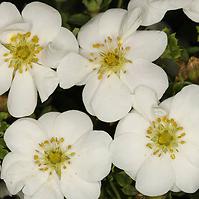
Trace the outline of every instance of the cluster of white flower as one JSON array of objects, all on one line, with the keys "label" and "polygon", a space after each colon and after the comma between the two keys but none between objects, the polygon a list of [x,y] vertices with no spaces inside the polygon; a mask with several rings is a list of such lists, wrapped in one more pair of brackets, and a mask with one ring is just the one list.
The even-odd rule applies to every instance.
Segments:
[{"label": "cluster of white flower", "polygon": [[167,35],[161,31],[136,30],[142,25],[147,26],[159,22],[168,10],[183,8],[184,12],[194,21],[199,22],[199,0],[131,0],[128,7],[128,11],[124,9],[111,9],[97,15],[81,28],[78,34],[78,39],[67,29],[61,26],[61,17],[58,11],[48,5],[38,2],[34,2],[27,5],[21,14],[13,4],[5,2],[0,4],[0,17],[4,19],[0,21],[0,96],[10,89],[8,96],[8,109],[10,114],[15,117],[24,117],[32,114],[37,104],[37,90],[43,103],[51,95],[59,84],[61,88],[66,89],[76,85],[85,85],[82,96],[87,111],[101,120],[107,122],[114,122],[120,120],[117,126],[114,141],[107,132],[93,130],[93,126],[89,117],[84,113],[72,110],[63,113],[51,112],[44,115],[37,120],[29,118],[23,118],[16,121],[6,130],[4,138],[7,145],[11,152],[4,158],[2,166],[1,177],[5,182],[10,193],[15,194],[22,190],[25,199],[64,199],[97,199],[100,194],[100,181],[110,173],[112,163],[119,168],[124,170],[130,177],[136,181],[136,189],[145,195],[152,196],[163,195],[170,190],[175,192],[182,191],[189,193],[195,192],[199,187],[199,99],[199,86],[195,85],[187,86],[175,96],[168,99],[159,104],[161,98],[168,86],[168,78],[163,69],[152,62],[159,58],[165,50],[167,45]]}]

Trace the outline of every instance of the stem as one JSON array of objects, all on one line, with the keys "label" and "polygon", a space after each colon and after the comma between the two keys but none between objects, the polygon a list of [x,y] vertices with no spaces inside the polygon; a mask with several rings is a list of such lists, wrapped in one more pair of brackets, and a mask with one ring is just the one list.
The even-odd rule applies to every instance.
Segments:
[{"label": "stem", "polygon": [[118,0],[117,7],[120,8],[122,7],[123,0]]},{"label": "stem", "polygon": [[111,180],[110,184],[113,191],[115,193],[116,199],[121,199],[120,195],[115,186],[113,182]]}]

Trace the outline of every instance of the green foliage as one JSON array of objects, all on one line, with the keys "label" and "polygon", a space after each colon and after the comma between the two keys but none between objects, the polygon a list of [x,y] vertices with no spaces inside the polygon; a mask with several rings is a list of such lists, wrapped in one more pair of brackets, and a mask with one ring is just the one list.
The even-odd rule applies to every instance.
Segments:
[{"label": "green foliage", "polygon": [[197,41],[199,42],[199,26],[196,26],[196,28],[198,35]]},{"label": "green foliage", "polygon": [[168,38],[168,43],[167,47],[165,51],[161,57],[162,58],[177,60],[178,59],[182,56],[182,50],[179,45],[178,41],[176,37],[176,33],[171,33],[169,29],[168,28],[164,28],[163,31],[167,34]]},{"label": "green foliage", "polygon": [[8,152],[7,148],[6,150],[6,145],[4,141],[3,136],[5,131],[8,127],[9,126],[5,120],[9,117],[8,113],[2,112],[0,112],[0,159],[3,159]]}]

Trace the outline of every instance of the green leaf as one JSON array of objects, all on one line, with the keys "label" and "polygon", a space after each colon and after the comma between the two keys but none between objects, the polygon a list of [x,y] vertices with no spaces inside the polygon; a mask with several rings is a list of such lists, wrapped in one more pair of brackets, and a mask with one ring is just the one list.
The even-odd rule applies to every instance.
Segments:
[{"label": "green leaf", "polygon": [[82,13],[78,13],[70,16],[68,22],[74,25],[76,25],[80,26],[85,24],[90,18],[88,15]]},{"label": "green leaf", "polygon": [[168,28],[164,28],[163,31],[167,34],[168,38],[168,43],[167,47],[165,51],[161,57],[162,58],[171,59],[178,60],[182,55],[182,50],[179,45],[178,42],[177,38],[176,37],[176,33],[170,33],[170,30]]},{"label": "green leaf", "polygon": [[134,196],[138,193],[137,192],[134,186],[129,184],[130,185],[126,185],[126,186],[122,188],[122,191],[125,195],[130,196]]},{"label": "green leaf", "polygon": [[132,183],[133,180],[124,172],[123,171],[119,173],[116,173],[114,177],[115,177],[116,182],[122,187],[124,187]]},{"label": "green leaf", "polygon": [[197,41],[199,42],[199,26],[196,26],[196,28],[198,35]]},{"label": "green leaf", "polygon": [[83,0],[82,2],[85,6],[89,12],[94,13],[100,12],[99,11],[101,6],[102,0]]},{"label": "green leaf", "polygon": [[7,155],[8,151],[0,146],[0,159],[2,159]]}]

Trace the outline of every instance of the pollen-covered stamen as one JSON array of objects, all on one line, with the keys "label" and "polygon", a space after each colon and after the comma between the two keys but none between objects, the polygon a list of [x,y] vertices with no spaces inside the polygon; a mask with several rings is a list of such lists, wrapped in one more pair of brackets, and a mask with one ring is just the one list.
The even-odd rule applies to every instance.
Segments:
[{"label": "pollen-covered stamen", "polygon": [[113,39],[110,37],[109,37],[105,39],[103,43],[95,43],[93,44],[93,48],[98,49],[98,52],[94,53],[90,53],[90,56],[89,61],[95,63],[93,64],[99,65],[98,74],[98,78],[101,79],[102,79],[105,74],[108,77],[112,74],[114,73],[119,76],[121,72],[126,72],[125,69],[125,64],[127,63],[131,63],[131,60],[128,60],[126,57],[127,52],[130,50],[130,47],[126,47],[124,48],[122,43],[122,39],[118,37],[117,39]]},{"label": "pollen-covered stamen", "polygon": [[31,38],[31,34],[32,33],[28,32],[24,34],[19,33],[15,35],[13,35],[10,39],[10,43],[4,45],[9,51],[9,52],[4,54],[4,61],[9,63],[9,67],[13,67],[15,71],[17,70],[21,73],[24,71],[26,71],[31,68],[33,63],[37,63],[38,61],[38,55],[42,50],[43,49],[39,44],[39,38],[36,36],[32,36]]},{"label": "pollen-covered stamen", "polygon": [[159,118],[158,118],[154,121],[153,121],[151,125],[147,130],[147,134],[146,136],[149,141],[146,146],[152,150],[153,150],[153,155],[155,155],[159,157],[163,154],[169,153],[171,159],[175,159],[176,155],[175,154],[180,151],[178,149],[180,145],[185,144],[184,137],[186,134],[181,126],[172,118],[171,119],[166,116],[163,117]]},{"label": "pollen-covered stamen", "polygon": [[62,138],[58,139],[57,137],[53,137],[49,140],[46,140],[39,144],[38,149],[35,150],[34,159],[35,164],[37,165],[39,170],[45,172],[49,172],[49,173],[51,176],[54,170],[60,178],[61,177],[62,169],[66,169],[68,165],[72,164],[71,163],[71,159],[75,154],[75,152],[71,151],[72,149],[72,145],[67,145],[69,146],[64,145],[64,138]]}]

